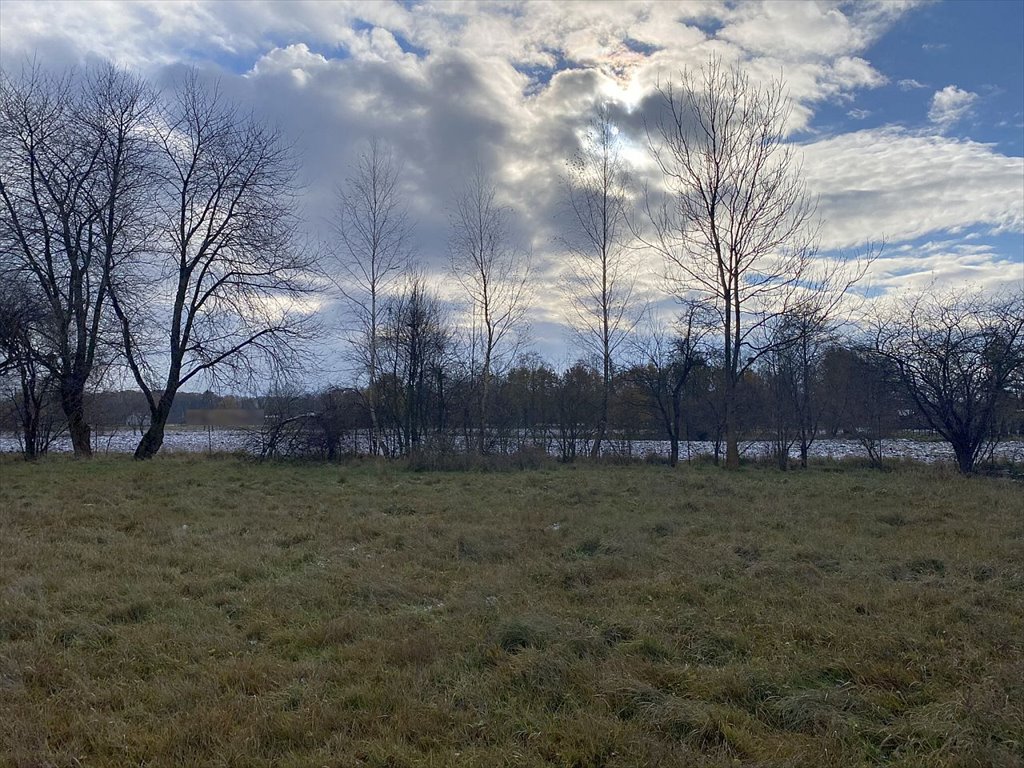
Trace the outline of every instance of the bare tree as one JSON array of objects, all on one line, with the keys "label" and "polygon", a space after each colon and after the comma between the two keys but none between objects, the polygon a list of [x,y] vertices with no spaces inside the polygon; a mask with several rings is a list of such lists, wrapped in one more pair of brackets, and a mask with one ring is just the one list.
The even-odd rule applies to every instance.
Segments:
[{"label": "bare tree", "polygon": [[472,359],[479,378],[477,448],[482,453],[486,452],[489,398],[492,378],[496,370],[513,360],[522,342],[525,332],[525,315],[528,308],[528,282],[530,267],[528,254],[514,245],[510,229],[510,210],[497,202],[495,188],[478,165],[451,212],[450,251],[451,272],[466,292],[471,314],[470,342]]},{"label": "bare tree", "polygon": [[620,154],[616,128],[606,107],[600,106],[583,138],[582,147],[568,162],[568,172],[563,184],[570,225],[569,234],[563,238],[569,258],[562,286],[571,311],[572,324],[585,349],[600,359],[602,367],[602,395],[597,432],[591,448],[592,456],[598,456],[608,428],[609,408],[617,352],[641,317],[635,302],[636,270],[631,248],[632,232],[628,219],[630,178]]},{"label": "bare tree", "polygon": [[85,389],[108,349],[106,308],[113,271],[134,250],[127,242],[137,234],[137,202],[147,181],[143,157],[150,147],[143,128],[153,106],[153,94],[141,79],[109,66],[54,78],[35,66],[24,70],[18,79],[0,72],[0,237],[5,268],[17,267],[37,285],[49,316],[45,334],[46,354],[38,358],[50,371],[56,383],[76,455],[91,456],[91,430],[84,412]]},{"label": "bare tree", "polygon": [[873,331],[874,351],[892,363],[903,386],[928,424],[952,445],[959,470],[966,475],[972,472],[978,460],[990,452],[998,438],[994,423],[1001,402],[1009,396],[1009,389],[1024,377],[1024,290],[1017,288],[1012,293],[987,297],[981,293],[958,290],[926,293],[908,298],[892,312],[876,320]]},{"label": "bare tree", "polygon": [[823,314],[821,306],[807,306],[776,317],[771,329],[771,349],[762,357],[763,369],[770,392],[769,402],[774,431],[774,444],[776,457],[782,470],[788,468],[790,450],[795,444],[799,451],[801,468],[807,468],[810,447],[816,439],[822,410],[819,395],[821,370],[826,349],[835,341],[835,318]]},{"label": "bare tree", "polygon": [[422,449],[429,428],[433,426],[436,436],[443,437],[445,425],[445,391],[450,373],[452,332],[446,310],[442,302],[429,288],[421,274],[411,273],[399,292],[388,297],[383,306],[381,335],[382,389],[383,410],[387,413],[394,428],[396,451],[409,454]]},{"label": "bare tree", "polygon": [[20,428],[23,455],[26,460],[32,460],[46,451],[54,433],[51,404],[55,382],[44,364],[41,337],[49,318],[46,306],[25,276],[3,270],[0,274],[0,387]]},{"label": "bare tree", "polygon": [[601,392],[601,381],[593,366],[579,360],[560,374],[554,395],[555,403],[555,440],[560,460],[567,463],[574,461],[580,453],[586,450],[590,441],[592,413],[599,407]]},{"label": "bare tree", "polygon": [[638,362],[633,370],[633,377],[644,392],[657,412],[670,443],[670,465],[675,468],[679,459],[679,447],[683,423],[683,396],[691,374],[703,364],[701,346],[709,328],[706,308],[698,302],[689,302],[678,318],[672,334],[652,320],[650,332],[633,343]]},{"label": "bare tree", "polygon": [[352,308],[358,331],[357,347],[367,378],[367,405],[371,420],[370,451],[378,454],[379,417],[377,403],[380,370],[379,339],[381,328],[381,304],[386,291],[408,266],[410,254],[410,237],[412,226],[401,191],[401,169],[389,148],[374,138],[358,159],[353,173],[338,192],[338,206],[335,224],[340,248],[338,263],[340,289]]},{"label": "bare tree", "polygon": [[901,407],[910,403],[899,397],[902,392],[891,362],[869,349],[848,342],[831,344],[823,355],[821,366],[822,404],[819,412],[833,437],[840,429],[857,440],[864,449],[872,466],[881,468],[885,451],[885,443],[897,428]]},{"label": "bare tree", "polygon": [[299,304],[315,289],[310,278],[317,256],[297,247],[294,199],[295,165],[279,134],[229,104],[216,86],[203,85],[194,71],[183,80],[165,107],[154,128],[161,155],[159,196],[156,206],[159,228],[149,275],[154,295],[168,296],[167,301],[141,301],[138,292],[114,290],[113,305],[120,324],[127,364],[148,403],[151,421],[134,454],[137,459],[151,458],[161,447],[166,423],[178,390],[198,378],[243,380],[262,370],[285,368],[293,363],[309,330],[309,316]]},{"label": "bare tree", "polygon": [[678,294],[698,296],[715,309],[721,336],[726,463],[733,468],[739,465],[737,393],[744,373],[762,356],[777,347],[769,330],[778,316],[814,309],[828,315],[836,306],[848,287],[864,273],[866,263],[846,272],[844,263],[817,259],[815,205],[801,181],[796,150],[783,140],[790,109],[781,81],[757,86],[739,67],[727,67],[714,58],[697,72],[684,72],[678,85],[671,82],[660,88],[665,114],[648,137],[650,151],[661,172],[665,195],[647,194],[644,209],[655,233],[644,242],[662,255]]}]

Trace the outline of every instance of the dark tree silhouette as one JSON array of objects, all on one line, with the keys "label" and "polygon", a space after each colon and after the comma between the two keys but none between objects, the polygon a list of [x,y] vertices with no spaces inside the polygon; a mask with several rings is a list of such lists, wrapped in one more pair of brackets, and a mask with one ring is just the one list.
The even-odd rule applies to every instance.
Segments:
[{"label": "dark tree silhouette", "polygon": [[994,426],[1000,404],[1009,396],[1009,389],[1024,376],[1024,292],[1019,288],[1009,294],[986,296],[978,292],[957,291],[929,292],[904,300],[891,312],[876,320],[873,334],[875,351],[890,362],[921,415],[953,448],[959,470],[966,475],[973,472],[977,461],[988,453],[998,436]]},{"label": "dark tree silhouette", "polygon": [[145,158],[151,146],[144,127],[151,115],[154,95],[143,81],[110,65],[54,77],[33,66],[16,78],[0,71],[0,249],[5,273],[15,270],[31,277],[47,310],[48,320],[44,327],[45,354],[36,357],[54,377],[76,456],[91,456],[91,430],[84,411],[85,389],[102,362],[109,360],[107,304],[114,271],[131,257],[138,244],[140,203],[149,182]]},{"label": "dark tree silhouette", "polygon": [[52,435],[52,429],[48,419],[54,388],[54,381],[41,356],[43,352],[42,339],[49,316],[45,303],[39,300],[31,282],[19,278],[18,273],[0,272],[0,386],[17,420],[21,433],[23,457],[30,461],[46,451]]},{"label": "dark tree silhouette", "polygon": [[704,363],[701,351],[702,342],[708,331],[708,310],[697,302],[690,302],[680,315],[671,334],[653,323],[650,332],[633,343],[637,363],[631,370],[631,376],[646,396],[651,407],[655,409],[670,443],[670,465],[674,467],[678,464],[684,416],[683,408],[685,389],[693,372]]},{"label": "dark tree silhouette", "polygon": [[159,450],[176,393],[186,384],[198,379],[245,381],[259,372],[291,366],[313,328],[302,304],[315,290],[310,276],[316,268],[316,255],[297,245],[295,206],[295,163],[279,134],[231,105],[215,86],[204,85],[193,71],[178,85],[155,125],[160,157],[156,210],[157,234],[148,275],[153,293],[167,296],[167,303],[141,300],[140,291],[114,292],[113,305],[120,323],[127,365],[148,402],[151,421],[136,450],[136,459],[148,459]]}]

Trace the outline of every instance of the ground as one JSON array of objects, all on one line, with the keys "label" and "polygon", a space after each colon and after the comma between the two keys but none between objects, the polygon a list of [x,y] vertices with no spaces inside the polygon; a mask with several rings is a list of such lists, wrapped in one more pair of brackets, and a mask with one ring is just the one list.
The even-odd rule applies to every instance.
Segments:
[{"label": "ground", "polygon": [[938,466],[878,472],[837,464],[789,474],[751,466],[730,474],[712,467],[616,466],[564,467],[515,472],[417,472],[389,465],[258,464],[237,459],[178,456],[138,464],[122,457],[82,461],[54,457],[34,465],[0,461],[0,765],[470,766],[1019,766],[1024,764],[1024,486],[1005,479],[961,478]]}]

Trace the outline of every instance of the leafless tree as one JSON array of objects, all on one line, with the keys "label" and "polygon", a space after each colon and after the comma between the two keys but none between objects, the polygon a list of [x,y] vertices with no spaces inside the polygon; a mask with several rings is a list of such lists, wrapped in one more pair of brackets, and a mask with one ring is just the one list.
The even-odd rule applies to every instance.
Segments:
[{"label": "leafless tree", "polygon": [[442,440],[445,427],[445,391],[451,373],[452,331],[445,307],[435,293],[431,291],[422,275],[410,273],[400,290],[388,297],[384,303],[381,328],[382,404],[394,429],[394,450],[389,446],[387,451],[409,454],[422,449],[428,428],[432,423],[437,438]]},{"label": "leafless tree", "polygon": [[150,458],[159,450],[176,392],[196,378],[244,380],[259,372],[292,366],[310,330],[310,316],[300,304],[315,291],[310,275],[316,266],[316,254],[297,245],[295,206],[295,163],[278,133],[231,105],[216,86],[205,85],[194,72],[185,77],[164,106],[154,129],[160,153],[159,186],[155,213],[159,226],[148,274],[156,300],[142,301],[138,291],[114,291],[113,306],[120,324],[127,365],[148,402],[151,421],[135,452],[136,459]]},{"label": "leafless tree", "polygon": [[900,398],[901,390],[892,363],[870,349],[848,340],[846,344],[833,344],[827,350],[822,361],[822,417],[830,421],[833,434],[840,429],[857,440],[864,449],[872,466],[880,468],[883,462],[886,442],[897,429],[902,406],[911,404]]},{"label": "leafless tree", "polygon": [[112,276],[119,263],[130,258],[138,231],[138,202],[148,181],[143,158],[150,145],[143,128],[153,108],[153,94],[143,80],[110,66],[55,77],[34,66],[24,69],[18,78],[0,72],[0,238],[5,269],[14,268],[27,275],[39,289],[49,317],[44,338],[47,353],[38,357],[54,377],[76,455],[91,456],[91,430],[84,412],[84,393],[108,349],[106,309]]},{"label": "leafless tree", "polygon": [[930,291],[905,299],[896,309],[876,319],[873,331],[874,350],[892,363],[903,386],[928,424],[951,444],[960,471],[965,474],[972,473],[978,460],[990,452],[999,434],[993,428],[1000,403],[1009,395],[1009,388],[1024,379],[1024,290],[1017,288],[1009,293],[989,296],[964,290]]},{"label": "leafless tree", "polygon": [[707,308],[699,302],[690,301],[680,314],[671,333],[652,318],[649,332],[634,340],[632,345],[636,359],[634,378],[657,412],[670,443],[670,465],[676,467],[679,459],[679,447],[683,423],[683,396],[691,374],[703,363],[701,347],[709,329]]},{"label": "leafless tree", "polygon": [[529,255],[513,243],[510,228],[510,210],[497,202],[495,188],[478,164],[451,212],[450,249],[451,273],[466,292],[471,316],[470,339],[471,355],[479,380],[477,448],[481,453],[486,452],[489,398],[492,378],[496,371],[514,359],[525,335],[525,315],[529,304],[528,283],[530,267]]},{"label": "leafless tree", "polygon": [[569,257],[562,285],[571,313],[571,322],[585,349],[600,359],[602,367],[602,397],[597,432],[591,448],[592,456],[598,456],[608,428],[609,408],[617,353],[642,314],[635,300],[636,266],[631,247],[632,231],[627,217],[631,204],[629,192],[631,181],[620,152],[616,128],[606,107],[600,106],[583,138],[581,149],[570,159],[563,186],[570,227],[563,241]]},{"label": "leafless tree", "polygon": [[361,364],[367,375],[367,405],[371,420],[370,451],[378,454],[379,415],[377,404],[380,367],[379,343],[382,301],[387,291],[408,266],[410,257],[410,238],[412,226],[401,188],[401,169],[390,149],[375,138],[359,157],[352,175],[338,192],[337,218],[335,224],[339,244],[338,255],[339,285],[352,310],[357,327],[357,347]]},{"label": "leafless tree", "polygon": [[801,183],[799,161],[793,146],[783,140],[791,108],[780,81],[758,86],[742,70],[712,58],[700,71],[684,71],[678,84],[670,82],[659,88],[664,107],[662,120],[648,133],[649,149],[660,170],[665,194],[648,193],[644,207],[654,235],[643,241],[662,256],[678,294],[700,297],[716,310],[721,338],[727,467],[739,466],[737,392],[745,371],[776,346],[769,331],[776,317],[812,309],[828,315],[838,304],[846,289],[864,273],[866,259],[847,271],[847,262],[830,262],[817,257],[815,204]]},{"label": "leafless tree", "polygon": [[558,377],[557,387],[554,393],[555,405],[555,442],[560,460],[567,463],[574,461],[582,452],[586,451],[590,443],[592,415],[599,406],[601,394],[601,381],[593,366],[578,360]]},{"label": "leafless tree", "polygon": [[821,368],[826,350],[836,340],[836,318],[823,313],[822,307],[810,305],[775,317],[771,329],[771,348],[762,358],[763,368],[770,391],[769,402],[774,430],[774,449],[780,468],[788,469],[790,449],[795,445],[799,451],[801,468],[807,468],[810,447],[817,438],[822,406],[819,397]]},{"label": "leafless tree", "polygon": [[16,273],[3,270],[0,274],[0,390],[20,428],[23,455],[26,460],[32,460],[46,451],[54,434],[52,407],[55,380],[44,364],[41,337],[49,316],[45,303],[40,301],[32,283]]}]

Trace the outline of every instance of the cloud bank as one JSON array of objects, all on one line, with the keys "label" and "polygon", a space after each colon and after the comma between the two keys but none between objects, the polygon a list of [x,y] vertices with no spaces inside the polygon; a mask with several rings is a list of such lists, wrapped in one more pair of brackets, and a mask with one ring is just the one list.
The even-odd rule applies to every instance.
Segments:
[{"label": "cloud bank", "polygon": [[[756,80],[783,76],[794,104],[789,136],[802,146],[807,186],[820,199],[824,249],[849,249],[884,238],[901,261],[888,261],[876,276],[883,287],[913,283],[913,274],[957,276],[977,266],[990,281],[1024,279],[1021,250],[1006,255],[986,245],[967,252],[955,247],[955,233],[1018,236],[1024,231],[1024,161],[985,143],[950,134],[980,103],[977,94],[952,84],[922,99],[920,123],[885,124],[885,112],[851,104],[859,95],[877,92],[908,100],[927,87],[928,74],[885,73],[869,60],[871,47],[899,21],[913,15],[917,2],[712,2],[480,3],[157,2],[153,1],[65,3],[5,1],[0,19],[0,63],[14,69],[29,55],[55,67],[104,58],[144,72],[167,88],[186,66],[197,66],[220,79],[223,89],[286,132],[304,160],[305,214],[312,232],[327,239],[335,194],[367,140],[376,136],[392,144],[405,169],[405,188],[417,226],[418,258],[427,272],[441,278],[447,262],[447,212],[470,167],[480,162],[498,183],[504,202],[516,209],[516,236],[533,251],[540,282],[533,314],[541,351],[555,356],[564,343],[562,304],[555,289],[565,259],[558,245],[561,176],[596,103],[610,104],[618,118],[627,153],[641,179],[649,170],[643,123],[657,117],[656,86],[715,55],[727,62],[741,62]],[[843,129],[822,132],[815,123],[817,113],[835,108],[850,121]],[[661,264],[649,259],[644,268],[652,284]],[[928,251],[919,243],[944,243]]]}]

